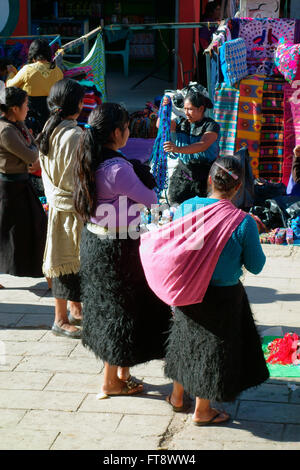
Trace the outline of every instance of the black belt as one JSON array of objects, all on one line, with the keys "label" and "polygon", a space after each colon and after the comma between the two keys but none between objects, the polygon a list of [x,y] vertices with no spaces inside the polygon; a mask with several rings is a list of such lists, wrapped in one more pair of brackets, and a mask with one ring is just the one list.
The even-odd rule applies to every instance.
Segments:
[{"label": "black belt", "polygon": [[0,180],[9,182],[24,181],[28,180],[29,178],[29,174],[27,173],[12,174],[0,173]]}]

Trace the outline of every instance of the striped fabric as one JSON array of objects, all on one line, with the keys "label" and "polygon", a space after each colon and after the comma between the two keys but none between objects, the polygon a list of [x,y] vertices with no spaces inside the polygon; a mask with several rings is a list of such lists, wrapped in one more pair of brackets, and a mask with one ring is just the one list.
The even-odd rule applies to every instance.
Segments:
[{"label": "striped fabric", "polygon": [[285,81],[281,78],[272,77],[274,78],[266,78],[263,88],[262,111],[262,121],[260,147],[259,170],[259,176],[274,182],[280,182],[282,179],[282,169],[284,153],[284,111],[283,107],[284,95],[283,89]]},{"label": "striped fabric", "polygon": [[261,124],[262,113],[261,113],[263,90],[265,75],[252,75],[245,79],[241,80],[239,87],[240,96],[239,100],[237,126],[237,133],[235,151],[237,151],[242,148],[247,147],[249,153],[251,166],[254,178],[259,177],[259,166],[260,146]]},{"label": "striped fabric", "polygon": [[235,148],[235,144],[237,123],[239,96],[239,89],[236,87],[232,87],[222,83],[219,89],[216,89],[214,107],[214,119],[220,126],[219,156],[233,155]]},{"label": "striped fabric", "polygon": [[289,180],[290,176],[292,167],[293,155],[293,150],[295,146],[295,134],[292,115],[290,99],[294,91],[290,84],[286,83],[284,87],[284,152],[282,174],[282,181],[287,187]]},{"label": "striped fabric", "polygon": [[86,58],[80,63],[76,64],[63,60],[63,66],[68,69],[91,66],[92,70],[93,78],[93,83],[101,93],[104,102],[106,98],[105,75],[105,63],[104,46],[101,34],[98,34],[94,44],[92,48]]}]

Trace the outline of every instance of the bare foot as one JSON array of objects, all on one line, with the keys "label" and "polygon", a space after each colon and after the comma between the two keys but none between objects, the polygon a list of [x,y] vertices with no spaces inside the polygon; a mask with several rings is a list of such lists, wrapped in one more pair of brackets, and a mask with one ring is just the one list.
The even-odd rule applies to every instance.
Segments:
[{"label": "bare foot", "polygon": [[225,422],[230,418],[230,415],[224,411],[220,411],[214,408],[211,408],[208,412],[208,413],[200,415],[200,414],[195,412],[192,417],[192,419],[195,424],[200,423],[198,424],[206,423],[217,424]]}]

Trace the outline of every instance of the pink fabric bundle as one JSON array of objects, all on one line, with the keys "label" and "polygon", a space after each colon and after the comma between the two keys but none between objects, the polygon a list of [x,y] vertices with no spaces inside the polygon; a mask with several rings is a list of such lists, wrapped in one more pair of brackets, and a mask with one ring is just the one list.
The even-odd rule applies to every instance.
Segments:
[{"label": "pink fabric bundle", "polygon": [[300,62],[300,44],[295,44],[289,41],[285,41],[284,38],[280,38],[279,44],[276,49],[275,54],[275,63],[278,69],[283,75],[286,80],[291,83],[291,82],[300,78],[300,70],[299,66]]},{"label": "pink fabric bundle", "polygon": [[237,226],[242,222],[246,213],[235,207],[229,200],[221,200],[216,203],[202,207],[154,231],[148,232],[141,235],[140,250],[140,257],[147,281],[149,286],[159,298],[167,304],[173,306],[191,305],[202,302],[219,257],[226,243]]}]

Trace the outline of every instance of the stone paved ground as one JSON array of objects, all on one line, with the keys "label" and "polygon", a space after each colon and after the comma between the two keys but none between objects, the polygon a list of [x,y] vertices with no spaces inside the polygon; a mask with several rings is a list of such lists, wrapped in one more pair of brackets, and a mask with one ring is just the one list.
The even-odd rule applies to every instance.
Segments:
[{"label": "stone paved ground", "polygon": [[[83,348],[79,340],[70,340],[53,336],[50,330],[53,320],[53,299],[43,279],[17,278],[0,274],[0,283],[6,287],[0,293],[0,449],[105,450],[263,450],[300,450],[300,379],[290,378],[271,378],[261,386],[243,393],[236,402],[224,406],[232,415],[232,421],[228,425],[197,428],[191,424],[191,411],[186,414],[175,414],[164,400],[171,389],[171,382],[163,376],[163,361],[155,361],[133,368],[132,373],[145,382],[145,394],[134,397],[117,397],[100,401],[95,399],[101,385],[103,366],[90,352]],[[246,274],[244,281],[260,331],[273,327],[281,327],[283,332],[292,331],[300,333],[300,248],[264,246],[268,259],[263,272],[258,276]]]}]

